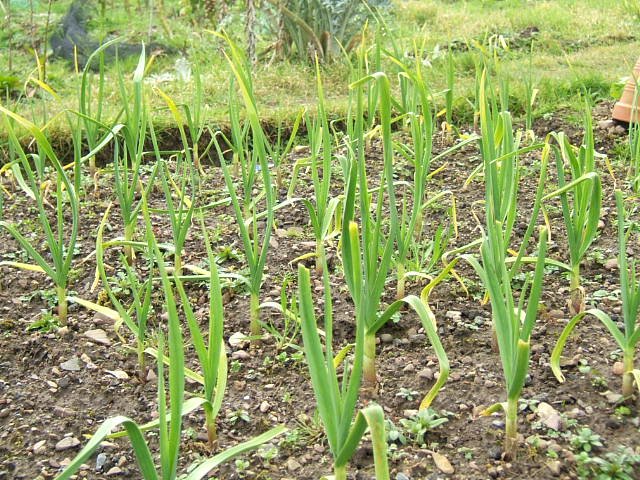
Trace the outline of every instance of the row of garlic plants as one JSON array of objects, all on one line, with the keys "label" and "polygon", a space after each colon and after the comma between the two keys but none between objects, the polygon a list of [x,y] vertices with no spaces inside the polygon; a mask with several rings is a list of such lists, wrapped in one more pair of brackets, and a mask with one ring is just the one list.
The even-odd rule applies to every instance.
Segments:
[{"label": "row of garlic plants", "polygon": [[[598,232],[602,194],[589,112],[585,116],[584,143],[576,148],[563,133],[551,134],[541,142],[525,142],[527,136],[513,127],[507,96],[495,94],[489,78],[498,77],[502,93],[506,89],[491,56],[478,62],[476,107],[480,134],[467,137],[437,156],[433,154],[435,115],[429,83],[417,49],[414,63],[408,63],[398,55],[362,45],[351,68],[350,102],[344,132],[337,132],[326,111],[321,74],[317,66],[318,104],[315,113],[301,112],[288,143],[273,143],[262,127],[249,67],[240,49],[226,38],[234,80],[229,99],[230,135],[211,131],[211,143],[202,150],[197,145],[205,129],[201,122],[202,88],[196,75],[194,105],[179,106],[158,88],[179,129],[183,149],[174,152],[175,170],[169,168],[158,145],[144,79],[147,63],[143,52],[130,83],[121,72],[118,81],[124,111],[110,126],[100,115],[101,96],[91,102],[94,78],[85,69],[79,92],[79,109],[66,113],[72,128],[73,162],[66,166],[56,154],[43,129],[0,105],[14,156],[3,170],[10,170],[23,192],[35,201],[47,251],[45,255],[9,221],[0,221],[35,263],[1,262],[14,267],[41,271],[57,286],[59,322],[66,323],[68,300],[106,314],[133,333],[142,379],[149,355],[157,361],[159,420],[142,426],[123,416],[107,420],[59,478],[69,478],[106,437],[121,425],[130,438],[144,478],[176,479],[183,415],[202,407],[212,452],[216,449],[216,418],[226,390],[227,368],[220,278],[232,276],[245,284],[250,294],[248,331],[257,338],[264,331],[260,312],[271,305],[259,301],[277,210],[300,201],[306,208],[315,240],[316,275],[321,275],[324,288],[324,309],[320,324],[315,312],[309,270],[299,266],[299,301],[283,302],[280,311],[300,326],[310,378],[333,459],[335,479],[346,479],[347,465],[368,427],[374,447],[376,478],[389,478],[383,412],[375,402],[360,410],[357,403],[376,386],[376,333],[406,306],[417,315],[438,358],[441,373],[419,406],[428,409],[449,377],[449,361],[438,334],[437,319],[429,304],[429,295],[439,283],[453,274],[460,259],[471,265],[483,283],[491,306],[493,331],[504,374],[506,399],[484,410],[488,415],[502,408],[506,416],[504,449],[511,458],[517,451],[517,405],[528,373],[531,338],[544,288],[544,267],[550,263],[570,273],[569,310],[575,315],[559,339],[552,360],[553,371],[560,381],[559,358],[568,336],[579,321],[590,315],[604,323],[624,352],[623,395],[630,396],[640,376],[633,363],[640,334],[637,318],[640,305],[639,284],[633,261],[627,261],[625,245],[630,234],[622,191],[616,191],[619,225],[620,269],[624,322],[622,331],[604,311],[586,308],[579,267]],[[107,208],[96,237],[96,282],[101,282],[113,309],[66,294],[87,183],[83,179],[86,163],[91,176],[102,174],[95,165],[96,155],[107,146],[113,150],[111,173],[124,236],[105,241],[104,229],[111,210]],[[484,178],[485,194],[481,238],[454,250],[446,251],[458,228],[454,193],[446,189],[429,196],[427,187],[434,174],[431,163],[470,143],[478,144],[483,161],[469,178]],[[205,225],[206,212],[217,205],[231,205],[249,272],[245,277],[217,270]],[[352,346],[334,351],[332,297],[326,249],[336,241],[347,290],[353,302],[354,330]],[[201,200],[202,160],[208,151],[217,151],[228,197],[205,206]],[[544,206],[559,198],[569,252],[568,264],[546,257],[551,226]],[[541,158],[534,204],[526,213],[518,204],[522,168],[520,156],[538,151]],[[183,283],[194,278],[209,281],[210,310],[208,330],[200,330]],[[217,465],[284,432],[281,425],[209,459],[190,472],[188,478],[200,478]],[[305,122],[311,153],[293,166],[288,198],[279,200],[287,154],[291,150],[299,123]],[[131,285],[131,298],[125,302],[114,293],[105,266],[105,251],[122,248],[121,265]],[[208,254],[209,271],[182,263],[185,241],[194,224],[200,226]],[[152,311],[152,290],[159,285],[163,294],[167,336],[157,338],[158,349],[150,348],[148,325]],[[449,199],[448,221],[425,240],[425,218],[431,203]],[[198,358],[200,373],[185,369],[183,326],[179,319],[180,309]],[[161,244],[153,233],[152,214],[168,217],[172,241]],[[160,474],[142,433],[154,427],[160,430]],[[382,146],[382,169],[368,172],[367,147],[375,137]],[[394,97],[391,78],[379,70],[382,54],[399,66],[398,98]],[[309,171],[314,195],[301,199],[293,196],[300,171]],[[37,153],[26,153],[18,138],[18,129],[26,129],[36,142]],[[396,176],[399,157],[412,166],[412,181],[399,181]],[[414,277],[425,282],[419,295],[406,294],[406,280]],[[185,374],[203,385],[203,393],[186,395]],[[518,216],[529,219],[523,238],[516,239],[512,232]],[[153,210],[148,203],[157,184],[166,208]],[[558,184],[548,188],[548,162],[554,156]],[[387,305],[389,276],[396,277],[396,300]],[[454,73],[450,72],[446,102],[449,127]],[[514,278],[523,272],[527,278],[518,296],[513,293]],[[331,196],[335,179],[345,186],[341,195]],[[398,142],[393,127],[407,133],[409,140]],[[140,278],[137,267],[144,258],[148,277]],[[421,257],[421,271],[408,270]],[[142,179],[142,165],[150,165],[150,173]],[[164,380],[164,368],[168,368],[168,392]],[[298,303],[299,313],[285,307]],[[529,244],[537,237],[537,249]]]}]

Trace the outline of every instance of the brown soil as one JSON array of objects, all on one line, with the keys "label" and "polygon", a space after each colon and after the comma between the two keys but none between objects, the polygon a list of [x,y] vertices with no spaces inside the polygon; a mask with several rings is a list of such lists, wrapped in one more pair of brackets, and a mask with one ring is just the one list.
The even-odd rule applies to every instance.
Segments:
[{"label": "brown soil", "polygon": [[[534,332],[530,373],[524,393],[518,431],[530,442],[522,444],[518,458],[507,462],[500,458],[503,433],[502,416],[479,417],[480,408],[505,399],[502,373],[497,354],[492,349],[489,306],[481,303],[482,292],[472,269],[463,265],[458,270],[472,295],[467,297],[453,278],[444,283],[432,294],[432,306],[439,322],[440,335],[452,365],[451,377],[432,406],[449,421],[426,435],[427,450],[411,443],[397,446],[391,455],[392,479],[577,478],[575,459],[567,434],[587,426],[602,437],[604,446],[598,455],[622,445],[636,447],[640,442],[637,404],[627,404],[631,413],[623,416],[602,392],[618,392],[622,381],[612,371],[617,346],[601,324],[586,320],[565,350],[567,383],[559,384],[549,370],[549,356],[558,335],[570,316],[566,304],[569,283],[559,271],[546,276],[543,311]],[[156,381],[139,382],[135,356],[126,348],[133,341],[122,327],[125,344],[116,335],[111,321],[72,305],[68,328],[46,332],[26,332],[26,327],[41,317],[41,309],[50,308],[41,293],[51,291],[51,282],[39,274],[0,267],[0,479],[52,478],[80,447],[57,452],[54,445],[67,435],[79,439],[82,445],[106,417],[126,415],[141,423],[152,419],[156,413]],[[291,432],[273,441],[279,455],[245,454],[250,466],[243,473],[231,462],[212,473],[220,478],[307,479],[330,473],[331,463],[328,447],[314,412],[314,399],[304,361],[292,358],[293,349],[278,350],[276,339],[270,336],[254,348],[240,352],[228,346],[231,365],[227,393],[218,421],[221,448],[230,446],[283,422]],[[377,360],[380,382],[377,401],[395,425],[417,408],[421,397],[431,387],[438,363],[416,317],[405,311],[398,322],[383,327]],[[278,211],[277,224],[261,299],[278,301],[282,279],[295,276],[294,258],[314,250],[305,209],[300,203]],[[619,316],[620,302],[612,296],[618,287],[618,272],[603,265],[616,255],[616,227],[612,177],[604,173],[605,194],[603,214],[604,226],[583,268],[584,284],[591,303]],[[482,219],[483,188],[478,180],[465,190],[462,183],[481,159],[474,145],[448,158],[446,167],[429,186],[434,192],[446,187],[456,194],[460,234],[450,247],[462,246],[480,235],[472,211]],[[97,226],[112,194],[107,175],[101,181],[98,197],[90,197],[83,203],[80,243],[72,289],[81,297],[95,301],[98,291],[91,293],[95,264],[91,256]],[[106,455],[106,464],[97,472],[95,455],[79,475],[85,479],[103,478],[116,465],[121,478],[141,478],[127,439],[118,439],[104,445],[99,451]],[[329,245],[336,316],[336,346],[342,346],[353,337],[352,305],[336,265],[336,244]],[[182,469],[208,453],[201,411],[187,417],[181,456]],[[207,222],[215,248],[241,249],[229,207],[209,211]],[[226,290],[225,340],[235,332],[248,333],[248,297],[236,287]],[[5,218],[19,224],[22,232],[37,232],[35,210],[19,191],[5,206]],[[374,478],[370,443],[364,442],[350,464],[351,478]],[[560,114],[536,123],[538,138],[553,130],[563,130],[579,143],[582,129],[567,123]],[[543,401],[552,405],[563,417],[560,432],[550,430],[538,423],[534,405]],[[522,216],[515,230],[522,235],[535,189],[535,172],[523,179],[521,192]],[[183,263],[199,264],[207,257],[198,228],[192,228]],[[552,215],[552,257],[567,261],[561,216]],[[27,260],[7,231],[0,231],[0,260]],[[610,154],[624,134],[597,129],[597,151]],[[208,302],[206,285],[191,283],[188,292],[204,318]],[[217,168],[203,182],[212,199],[223,197],[223,185]],[[456,472],[447,476],[437,469],[427,449],[446,455]],[[83,333],[100,327],[109,333],[110,347],[93,342]],[[168,221],[156,215],[154,222],[156,236],[165,242],[171,238]],[[117,207],[111,215],[109,238],[121,235]],[[431,229],[444,217],[443,209],[431,211],[426,228]],[[262,319],[282,329],[281,316],[266,311]],[[379,147],[373,146],[370,157],[371,173],[379,163]],[[77,356],[79,371],[66,371],[61,364]],[[162,324],[159,308],[150,321],[151,333]],[[242,269],[242,262],[232,259],[222,264],[224,269]],[[295,195],[302,196],[311,188],[304,176]],[[523,158],[524,167],[531,167],[540,154],[535,152]],[[197,368],[192,345],[186,347],[189,366]],[[595,120],[607,117],[609,104],[596,109]],[[421,393],[410,400],[398,395],[404,389]],[[246,410],[249,421],[233,419],[238,410]],[[128,378],[120,380],[108,371],[126,371]],[[162,193],[157,191],[151,203],[160,207]],[[421,285],[418,281],[409,285],[410,292],[419,293]],[[106,260],[116,266],[117,252],[111,251]],[[390,281],[387,302],[392,300],[395,283]],[[437,150],[442,150],[447,142],[439,136]],[[198,391],[198,385],[187,383],[187,391]],[[623,174],[613,158],[619,180]]]}]

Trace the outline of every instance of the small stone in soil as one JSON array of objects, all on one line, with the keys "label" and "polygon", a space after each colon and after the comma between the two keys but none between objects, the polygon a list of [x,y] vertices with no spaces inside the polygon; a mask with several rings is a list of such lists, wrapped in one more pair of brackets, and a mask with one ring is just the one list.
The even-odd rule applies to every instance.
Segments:
[{"label": "small stone in soil", "polygon": [[300,469],[301,467],[300,463],[292,457],[290,457],[287,461],[287,470],[291,472],[295,471]]},{"label": "small stone in soil", "polygon": [[105,372],[113,376],[118,379],[129,379],[129,375],[125,372],[122,370],[112,370],[114,371],[109,370],[105,370]]},{"label": "small stone in soil", "polygon": [[250,358],[250,354],[247,351],[243,350],[237,350],[232,353],[232,359],[241,360],[245,360]]},{"label": "small stone in soil", "polygon": [[547,466],[552,473],[552,474],[556,476],[560,474],[562,465],[560,461],[556,460],[547,463]]},{"label": "small stone in soil", "polygon": [[96,465],[95,470],[99,472],[101,472],[103,469],[107,461],[107,455],[104,453],[100,453],[96,458]]},{"label": "small stone in soil", "polygon": [[66,437],[61,440],[55,445],[55,450],[58,451],[62,451],[73,448],[81,444],[80,443],[80,442],[77,438],[73,437]]},{"label": "small stone in soil", "polygon": [[387,344],[391,343],[393,341],[393,337],[392,335],[387,333],[384,333],[379,336],[381,342]]},{"label": "small stone in soil", "polygon": [[65,417],[69,417],[74,415],[75,413],[72,409],[59,406],[55,406],[53,411],[56,416]]},{"label": "small stone in soil", "polygon": [[230,346],[236,348],[248,343],[248,341],[246,335],[241,332],[235,332],[235,333],[231,335],[228,341]]},{"label": "small stone in soil", "polygon": [[66,371],[80,371],[81,368],[80,363],[78,357],[72,357],[72,358],[60,364],[60,368],[61,368]]},{"label": "small stone in soil", "polygon": [[619,393],[612,392],[608,390],[605,392],[600,394],[605,397],[608,403],[612,404],[616,404],[620,402],[623,398],[623,396]]},{"label": "small stone in soil", "polygon": [[119,475],[123,473],[123,470],[120,468],[116,466],[113,466],[108,472],[107,470],[106,476],[115,476]]},{"label": "small stone in soil", "polygon": [[418,377],[422,379],[428,380],[432,380],[434,376],[434,374],[433,370],[429,368],[425,368],[418,372]]},{"label": "small stone in soil", "polygon": [[110,346],[112,343],[103,329],[93,329],[85,332],[85,336],[95,342],[103,345]]},{"label": "small stone in soil", "polygon": [[623,362],[615,362],[612,368],[612,370],[613,374],[618,375],[623,375],[624,371],[624,366]]},{"label": "small stone in soil", "polygon": [[490,458],[491,458],[495,460],[500,460],[502,455],[502,452],[500,448],[498,447],[492,447],[489,451],[488,453]]},{"label": "small stone in soil", "polygon": [[604,264],[604,268],[608,270],[614,270],[618,268],[618,259],[616,258],[612,258],[607,260],[606,260]]},{"label": "small stone in soil", "polygon": [[34,444],[32,448],[33,453],[37,455],[40,454],[44,453],[46,450],[46,440],[41,440]]},{"label": "small stone in soil", "polygon": [[442,472],[446,474],[451,474],[455,471],[453,467],[447,458],[443,455],[436,452],[432,452],[432,457],[438,469]]},{"label": "small stone in soil", "polygon": [[545,402],[541,402],[537,408],[536,413],[542,423],[548,428],[555,430],[560,430],[562,422],[559,413],[552,406]]}]

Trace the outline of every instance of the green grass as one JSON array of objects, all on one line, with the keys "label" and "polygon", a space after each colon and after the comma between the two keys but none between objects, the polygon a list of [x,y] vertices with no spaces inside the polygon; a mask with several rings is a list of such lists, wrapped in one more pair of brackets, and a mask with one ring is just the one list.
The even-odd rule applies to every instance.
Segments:
[{"label": "green grass", "polygon": [[[594,102],[610,98],[610,85],[628,74],[640,50],[639,20],[618,0],[497,1],[483,0],[395,0],[392,7],[383,14],[393,38],[401,51],[410,54],[414,42],[424,42],[426,55],[433,66],[426,71],[435,93],[446,87],[445,60],[433,58],[434,48],[453,42],[458,46],[474,42],[484,45],[501,35],[507,40],[508,49],[498,48],[501,69],[510,76],[511,109],[516,116],[523,115],[525,100],[524,78],[529,65],[530,45],[520,32],[536,27],[532,64],[535,87],[540,90],[534,107],[535,116],[564,109],[574,112],[581,110],[580,94],[585,88]],[[91,23],[95,39],[108,35],[126,35],[129,42],[152,41],[163,43],[185,54],[192,64],[198,64],[203,75],[204,95],[203,118],[208,124],[224,127],[227,123],[227,102],[230,73],[222,53],[223,43],[205,30],[215,25],[196,24],[188,15],[180,15],[180,2],[165,0],[165,13],[172,35],[163,26],[159,11],[127,14],[121,6],[108,9],[108,18],[101,19],[97,10]],[[266,123],[292,122],[301,108],[315,109],[316,102],[314,66],[295,61],[265,59],[255,70],[255,96]],[[38,74],[31,38],[43,39],[47,3],[36,3],[34,35],[28,35],[30,20],[28,8],[21,10],[14,7],[10,24],[0,30],[0,66],[9,64],[9,32],[13,31],[12,72],[0,68],[0,75],[14,75],[23,83]],[[32,83],[27,86],[28,91],[35,89],[35,95],[17,100],[17,111],[36,122],[43,123],[65,108],[76,109],[79,78],[67,62],[52,59],[47,66],[47,82],[61,98],[55,99]],[[454,123],[471,121],[472,109],[466,99],[473,97],[476,48],[455,50],[456,80]],[[323,66],[323,77],[326,83],[326,107],[331,117],[341,116],[346,110],[350,72],[343,62]],[[174,122],[162,99],[149,88],[148,92],[151,108],[155,108],[154,122],[159,130],[172,126]],[[158,84],[177,103],[190,101],[193,86],[179,81],[170,81]],[[148,72],[151,78],[173,72],[176,54],[156,58]],[[232,8],[226,27],[233,37],[241,40],[243,36],[242,7],[238,4]],[[104,118],[115,118],[120,109],[118,94],[107,93]],[[61,0],[53,3],[50,31],[55,28],[71,0]],[[52,122],[49,128],[52,137],[67,134],[66,122],[61,118]],[[107,85],[115,90],[117,74],[112,64],[107,70]],[[133,72],[136,59],[130,58],[121,63],[124,72]],[[391,63],[382,61],[385,71],[392,76],[398,70]],[[259,44],[263,49],[272,41],[262,30]],[[444,98],[437,98],[438,108],[444,106]],[[37,39],[36,46],[42,52],[42,41]],[[391,48],[390,41],[384,40],[384,46]],[[16,100],[16,95],[8,102],[11,106]]]}]

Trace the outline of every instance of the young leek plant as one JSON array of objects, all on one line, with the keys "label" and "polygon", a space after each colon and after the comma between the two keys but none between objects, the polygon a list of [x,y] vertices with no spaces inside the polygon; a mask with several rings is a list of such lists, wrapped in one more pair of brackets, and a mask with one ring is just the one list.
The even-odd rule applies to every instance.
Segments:
[{"label": "young leek plant", "polygon": [[627,242],[634,229],[634,225],[624,229],[627,221],[622,190],[616,190],[615,195],[617,208],[619,253],[618,260],[620,275],[620,280],[624,329],[620,329],[616,322],[602,310],[595,308],[578,313],[567,325],[562,332],[551,355],[551,368],[559,382],[564,382],[565,378],[560,369],[560,358],[566,342],[573,330],[585,316],[592,315],[602,322],[613,337],[623,353],[623,373],[622,394],[624,398],[632,397],[634,380],[640,392],[640,369],[635,368],[634,361],[637,347],[640,342],[640,274],[636,269],[635,259],[627,257]]},{"label": "young leek plant", "polygon": [[[151,309],[151,297],[153,286],[151,277],[141,282],[133,268],[128,263],[124,257],[122,257],[127,279],[129,283],[133,300],[128,308],[120,301],[112,288],[105,269],[104,256],[105,251],[104,240],[104,232],[110,209],[109,205],[100,224],[96,236],[96,258],[97,268],[104,290],[117,313],[118,322],[123,322],[136,337],[136,352],[138,360],[139,374],[141,381],[146,381],[147,374],[144,354],[146,346],[147,322]],[[155,261],[153,247],[147,250],[149,274],[151,274]],[[78,299],[73,299],[78,303],[88,308],[97,308]],[[116,324],[115,331],[119,330]]]},{"label": "young leek plant", "polygon": [[529,366],[530,338],[537,316],[546,259],[548,232],[546,228],[541,229],[533,279],[528,276],[516,304],[512,289],[512,281],[515,273],[520,271],[520,266],[525,259],[524,255],[536,224],[541,206],[547,162],[550,149],[548,142],[543,149],[539,182],[530,221],[516,258],[508,252],[516,215],[518,182],[519,178],[517,158],[518,151],[513,140],[509,115],[505,111],[498,114],[495,100],[489,100],[485,73],[482,77],[479,102],[482,131],[481,148],[485,181],[485,206],[486,216],[480,252],[480,263],[473,255],[462,255],[473,267],[487,290],[492,309],[493,330],[503,368],[507,394],[507,401],[488,408],[484,413],[490,414],[502,408],[506,414],[504,448],[506,456],[514,458],[517,448],[517,419],[518,403]]},{"label": "young leek plant", "polygon": [[[174,254],[174,273],[179,276],[182,271],[182,256],[186,239],[192,220],[196,199],[196,187],[197,183],[194,177],[194,166],[188,161],[180,160],[181,154],[176,165],[176,177],[180,180],[176,183],[166,163],[161,160],[158,164],[158,169],[160,173],[160,178],[165,200],[166,209],[161,212],[169,215],[173,240]],[[177,197],[177,203],[173,200],[174,192]],[[185,191],[190,188],[190,195]]]},{"label": "young leek plant", "polygon": [[[120,141],[115,141],[114,146],[114,157],[113,164],[115,191],[124,225],[124,240],[131,243],[134,239],[141,202],[138,197],[143,189],[147,194],[154,182],[156,168],[152,173],[146,187],[142,186],[140,175],[148,127],[148,111],[144,92],[145,52],[143,47],[133,78],[133,91],[131,95],[127,92],[123,73],[119,71],[119,84],[124,110],[124,126],[121,131],[123,138],[122,153],[120,149]],[[134,263],[135,253],[132,243],[124,244],[125,257],[130,264]]]},{"label": "young leek plant", "polygon": [[318,96],[318,107],[317,118],[314,122],[307,115],[306,122],[311,153],[310,162],[314,191],[314,202],[306,199],[302,200],[308,211],[316,242],[316,270],[319,274],[326,263],[325,243],[329,234],[336,209],[341,200],[337,197],[330,198],[332,159],[332,138],[326,113],[323,88],[319,65],[316,60],[316,72]]},{"label": "young leek plant", "polygon": [[422,76],[422,70],[419,65],[411,79],[408,98],[411,109],[407,114],[409,118],[409,127],[412,139],[413,150],[409,149],[403,145],[398,146],[399,151],[412,163],[414,171],[413,183],[411,186],[412,202],[409,213],[407,210],[407,199],[403,196],[402,203],[402,209],[398,224],[397,239],[397,248],[393,256],[397,272],[397,289],[396,296],[398,300],[405,296],[406,265],[408,253],[416,238],[419,238],[422,230],[425,191],[432,158],[433,120],[427,89]]},{"label": "young leek plant", "polygon": [[[341,244],[345,276],[350,293],[357,307],[356,320],[364,323],[364,383],[367,388],[374,388],[377,383],[375,363],[376,344],[375,339],[376,330],[372,328],[379,318],[379,310],[387,277],[391,268],[392,258],[395,247],[395,235],[398,229],[398,216],[395,198],[393,171],[393,144],[391,136],[391,107],[390,84],[387,76],[382,73],[374,73],[351,85],[351,89],[355,91],[356,110],[352,138],[356,148],[348,144],[349,158],[345,164],[347,170],[345,174],[346,190]],[[380,86],[375,95],[380,95],[380,121],[382,133],[384,165],[376,198],[376,204],[374,213],[369,192],[365,162],[364,117],[364,100],[363,85],[372,90],[371,81]],[[360,247],[361,238],[355,238],[350,234],[351,224],[355,217],[356,203],[360,209],[362,221],[362,247]],[[382,225],[388,219],[390,224],[389,233],[385,236]],[[382,212],[385,201],[385,192],[388,199],[388,214]],[[356,247],[359,254],[362,250],[362,258],[351,258]],[[356,202],[356,190],[360,193]],[[362,306],[362,311],[358,310],[358,306]]]},{"label": "young leek plant", "polygon": [[[238,225],[249,269],[250,311],[250,331],[252,336],[260,335],[262,328],[260,322],[260,304],[259,295],[263,277],[263,273],[274,223],[274,212],[276,198],[268,162],[268,140],[261,126],[253,90],[251,75],[243,54],[237,46],[228,37],[224,37],[230,48],[230,54],[227,58],[235,78],[246,109],[246,114],[250,127],[252,143],[252,151],[251,155],[255,162],[255,170],[261,171],[262,181],[262,194],[265,198],[266,210],[262,235],[259,234],[258,221],[259,216],[257,198],[251,201],[249,211],[241,206],[236,186],[224,158],[219,141],[214,136],[214,142],[220,158],[221,167]],[[246,191],[247,185],[243,185],[245,198],[250,192]],[[238,137],[243,138],[241,132],[236,132]],[[235,148],[242,148],[239,144]]]},{"label": "young leek plant", "polygon": [[[570,297],[568,301],[569,309],[573,316],[585,310],[585,289],[581,286],[580,265],[588,249],[597,235],[602,199],[602,189],[600,177],[596,169],[594,141],[590,109],[587,107],[585,113],[585,134],[583,143],[577,151],[571,144],[569,138],[562,132],[554,135],[557,143],[553,147],[556,160],[558,183],[558,188],[544,197],[543,201],[556,197],[560,198],[564,222],[567,233],[567,241],[569,249],[570,285]],[[567,167],[572,181],[566,182]]]},{"label": "young leek plant", "polygon": [[[517,421],[518,403],[526,378],[529,366],[530,344],[531,333],[536,321],[539,303],[541,296],[548,236],[546,228],[541,229],[535,272],[532,279],[528,276],[517,303],[514,299],[511,283],[510,272],[507,266],[507,257],[504,232],[500,221],[488,225],[481,247],[481,263],[471,255],[463,256],[473,267],[488,291],[492,310],[492,321],[496,337],[505,380],[507,399],[506,403],[498,403],[485,410],[483,414],[490,414],[500,409],[504,410],[506,416],[504,450],[507,458],[515,458],[517,447]],[[525,297],[528,303],[525,308]]]},{"label": "young leek plant", "polygon": [[[4,220],[0,221],[0,228],[5,228],[15,239],[36,265],[16,263],[9,264],[19,268],[44,272],[54,283],[58,301],[58,317],[61,324],[67,324],[67,286],[77,240],[79,223],[79,203],[74,186],[43,131],[34,124],[17,114],[0,105],[0,111],[3,115],[10,142],[18,156],[26,179],[25,185],[29,195],[35,202],[38,212],[38,220],[44,234],[44,240],[51,260],[39,253],[35,246],[12,224]],[[37,143],[38,153],[27,155],[17,137],[13,124],[8,117],[31,134]],[[52,166],[55,173],[55,204],[53,208],[55,217],[52,222],[48,209],[51,205],[46,197],[49,191],[46,187],[49,183],[47,169],[48,164]]]},{"label": "young leek plant", "polygon": [[[630,160],[629,177],[632,191],[636,194],[640,194],[640,122],[629,122],[628,137],[628,143]],[[634,103],[638,103],[636,98]]]},{"label": "young leek plant", "polygon": [[145,480],[175,480],[182,478],[189,480],[199,480],[207,476],[212,469],[241,453],[258,447],[263,443],[272,439],[286,430],[284,426],[276,427],[256,437],[224,451],[202,462],[183,476],[178,477],[178,465],[183,427],[182,420],[184,400],[185,369],[184,346],[178,311],[169,276],[164,265],[164,258],[155,242],[153,247],[162,282],[168,319],[168,367],[169,403],[167,397],[164,376],[163,353],[165,349],[163,334],[159,338],[158,372],[159,452],[160,470],[155,464],[154,458],[143,435],[143,428],[126,416],[117,416],[105,420],[85,446],[57,478],[57,480],[69,480],[87,460],[113,430],[121,426],[125,429],[130,439],[140,470],[141,477]]},{"label": "young leek plant", "polygon": [[[105,73],[104,50],[110,46],[120,41],[120,38],[116,38],[103,44],[88,57],[84,68],[82,72],[78,98],[78,110],[81,115],[83,126],[82,131],[84,134],[89,151],[93,151],[100,142],[100,135],[105,97]],[[94,75],[92,71],[93,62],[97,59],[98,63],[98,72],[97,93],[94,106]],[[95,154],[89,157],[89,172],[92,179],[96,175],[97,171]]]},{"label": "young leek plant", "polygon": [[[333,352],[333,325],[331,291],[327,269],[323,267],[324,301],[324,327],[325,339],[324,352],[314,311],[309,270],[299,263],[299,300],[304,348],[319,415],[325,430],[333,460],[334,480],[347,480],[347,464],[355,452],[368,426],[371,434],[375,467],[375,476],[377,480],[390,480],[387,458],[387,448],[383,409],[378,405],[372,404],[356,412],[362,373],[364,346],[364,323],[356,320],[356,334],[353,365],[346,364],[340,381]],[[357,241],[357,226],[351,222],[350,233]]]},{"label": "young leek plant", "polygon": [[454,99],[455,77],[455,63],[452,50],[448,48],[446,59],[446,70],[447,88],[445,92],[445,108],[446,130],[449,133],[453,127],[453,115]]},{"label": "young leek plant", "polygon": [[210,267],[209,292],[209,320],[208,331],[205,338],[182,283],[176,273],[174,278],[181,300],[187,323],[203,374],[205,423],[208,437],[209,447],[213,449],[217,440],[216,419],[222,404],[227,382],[227,360],[223,337],[224,321],[224,311],[220,281],[216,264],[204,222],[201,216],[201,225],[207,250]]},{"label": "young leek plant", "polygon": [[[347,285],[356,308],[356,322],[363,323],[364,336],[363,345],[363,385],[368,390],[374,390],[377,384],[375,359],[376,353],[376,334],[404,304],[410,306],[418,315],[439,360],[441,375],[420,406],[426,409],[448,377],[449,369],[448,360],[438,337],[435,320],[428,305],[428,293],[421,298],[410,295],[394,302],[381,313],[380,308],[388,274],[391,268],[398,228],[398,217],[395,199],[393,173],[393,144],[391,136],[391,98],[388,78],[382,73],[374,73],[353,84],[356,106],[355,117],[348,122],[350,137],[356,146],[348,144],[349,157],[344,164],[346,187],[343,228],[341,238],[343,267]],[[361,86],[373,81],[378,85],[376,95],[380,100],[380,122],[382,134],[384,167],[376,197],[376,206],[373,212],[367,178],[364,155],[364,131],[363,94]],[[428,286],[427,291],[431,291],[453,269],[454,260]],[[353,223],[357,204],[362,216],[362,235],[358,235]],[[386,236],[383,230],[387,215],[382,213],[385,197],[388,202],[390,230]],[[356,189],[360,193],[356,200]]]}]

